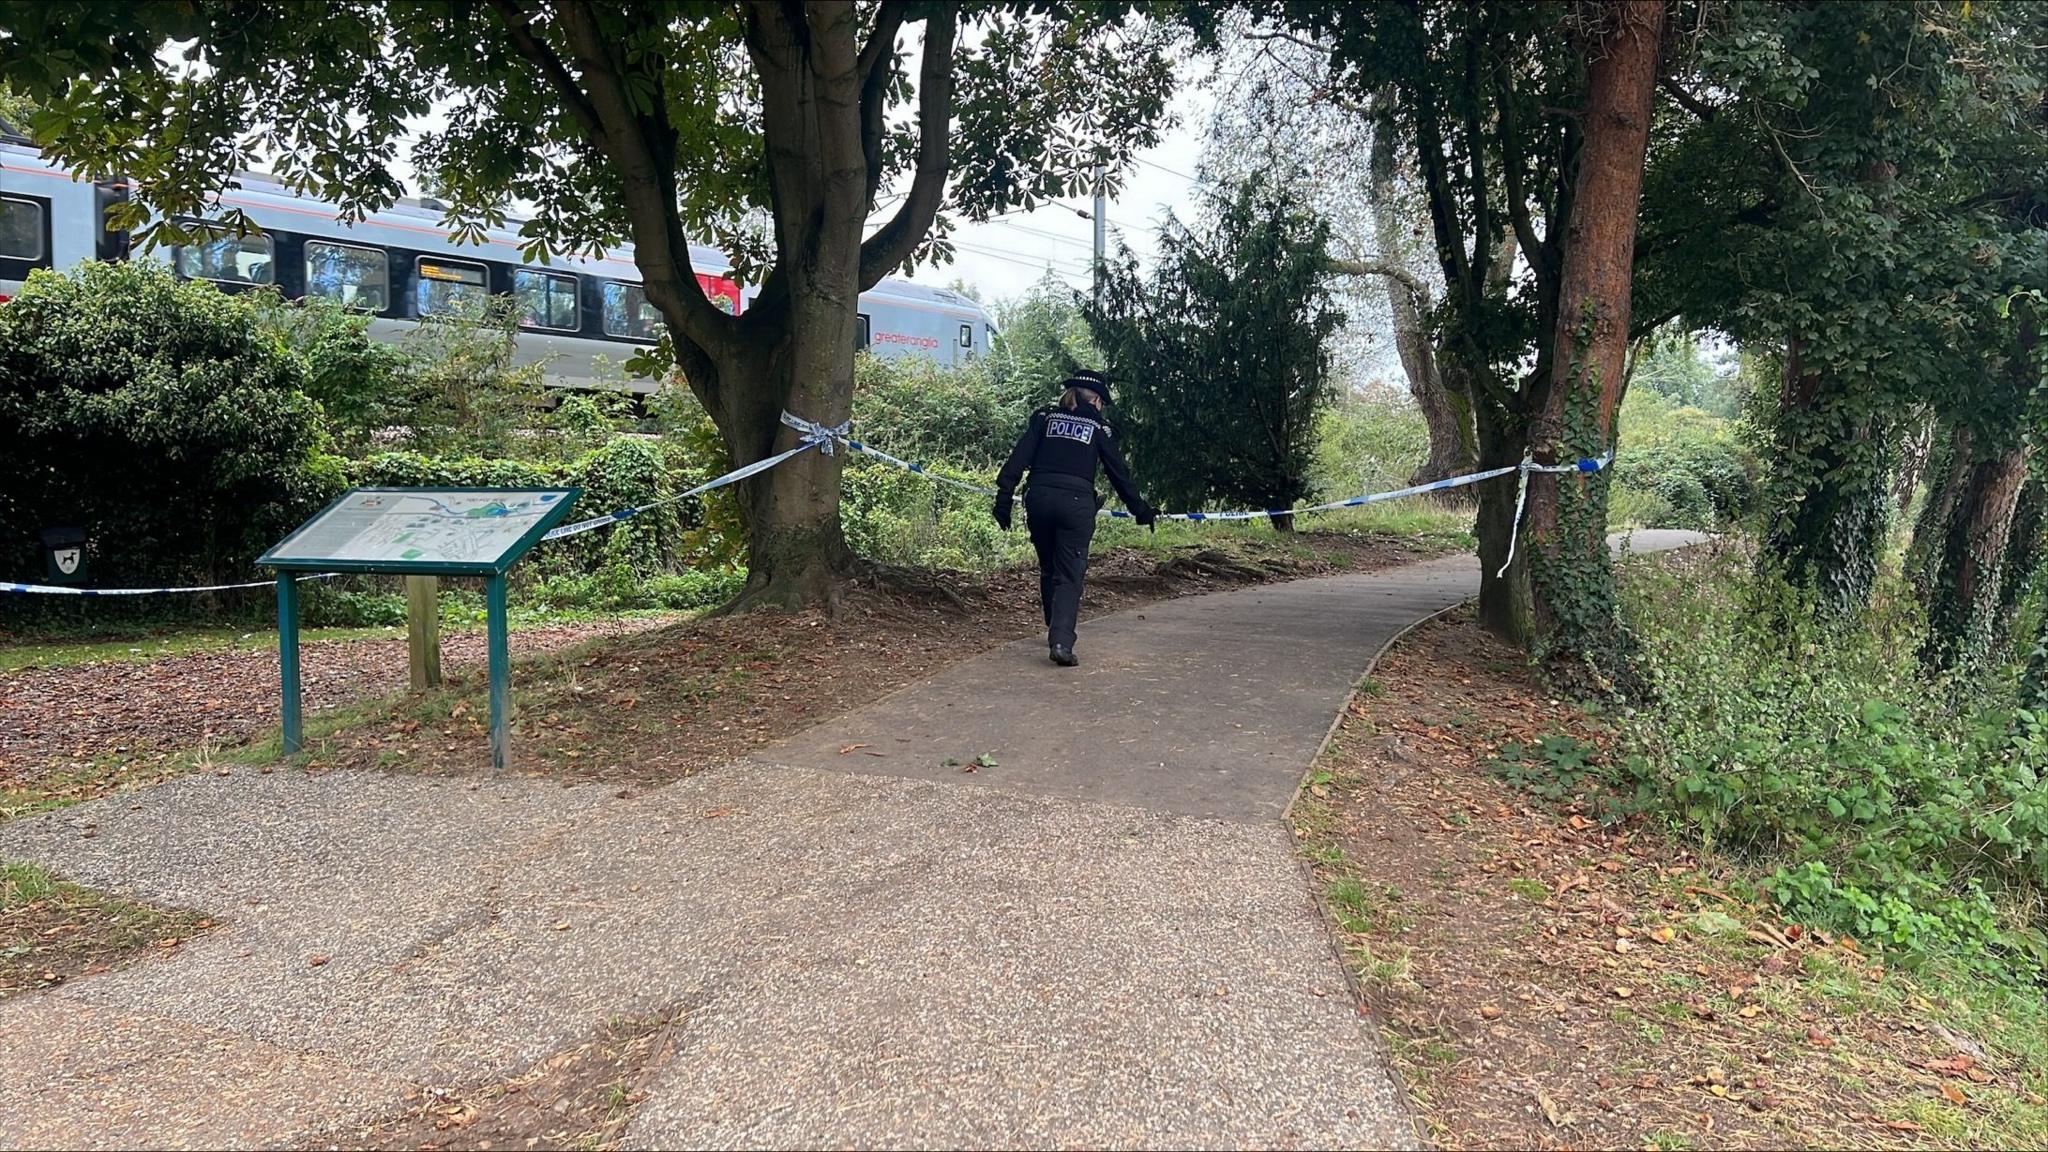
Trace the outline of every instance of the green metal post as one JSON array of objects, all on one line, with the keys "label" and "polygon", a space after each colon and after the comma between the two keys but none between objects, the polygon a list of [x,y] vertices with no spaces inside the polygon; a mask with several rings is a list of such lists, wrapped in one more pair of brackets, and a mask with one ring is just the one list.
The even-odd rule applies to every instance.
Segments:
[{"label": "green metal post", "polygon": [[490,736],[494,771],[504,773],[509,766],[509,656],[507,632],[507,594],[505,576],[500,574],[487,578],[487,642],[491,727]]},{"label": "green metal post", "polygon": [[279,572],[277,583],[279,647],[282,705],[283,754],[290,755],[298,753],[303,747],[299,653],[299,613],[295,574],[289,571]]}]

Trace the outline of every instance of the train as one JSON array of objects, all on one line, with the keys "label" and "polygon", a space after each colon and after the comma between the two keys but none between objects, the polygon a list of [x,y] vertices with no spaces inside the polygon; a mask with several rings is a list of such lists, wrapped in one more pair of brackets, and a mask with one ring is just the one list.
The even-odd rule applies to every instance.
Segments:
[{"label": "train", "polygon": [[[659,382],[626,376],[621,366],[639,347],[655,343],[662,330],[658,312],[645,298],[630,245],[538,263],[523,258],[520,239],[510,228],[486,230],[480,244],[456,239],[437,200],[405,199],[351,222],[334,205],[304,196],[269,177],[247,172],[216,199],[220,209],[239,210],[260,229],[240,236],[223,228],[195,232],[195,243],[135,251],[127,233],[107,227],[107,211],[128,196],[123,183],[82,181],[19,137],[0,137],[0,302],[17,293],[32,269],[67,269],[85,260],[147,259],[167,263],[180,278],[207,281],[230,293],[274,288],[288,298],[324,297],[367,313],[374,338],[396,341],[426,318],[474,309],[493,295],[516,299],[515,362],[540,362],[552,387],[653,392]],[[980,305],[962,294],[891,277],[859,297],[858,346],[885,360],[921,356],[950,367],[986,355],[997,330]],[[689,252],[700,285],[713,302],[736,314],[750,305],[756,289],[735,279],[731,263],[717,249],[692,244]]]}]

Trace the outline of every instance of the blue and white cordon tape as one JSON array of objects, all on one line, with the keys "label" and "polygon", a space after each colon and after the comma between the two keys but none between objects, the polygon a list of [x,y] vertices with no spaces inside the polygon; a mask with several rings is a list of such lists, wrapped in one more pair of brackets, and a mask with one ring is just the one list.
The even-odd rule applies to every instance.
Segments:
[{"label": "blue and white cordon tape", "polygon": [[[93,589],[22,583],[0,582],[0,593],[22,593],[64,595],[84,597],[111,597],[140,596],[179,593],[198,593],[255,588],[275,588],[276,579],[262,581],[200,586]],[[332,579],[336,574],[298,575],[297,580]]]},{"label": "blue and white cordon tape", "polygon": [[781,421],[802,433],[801,443],[789,450],[731,471],[684,492],[656,501],[555,528],[543,536],[544,542],[576,535],[628,519],[664,505],[677,502],[735,483],[772,468],[814,447],[826,455],[832,455],[834,440],[845,440],[850,429],[850,421],[831,427],[815,424],[783,411]]},{"label": "blue and white cordon tape", "polygon": [[[803,419],[784,410],[780,421],[800,433],[800,442],[788,450],[731,471],[674,496],[552,529],[542,539],[548,541],[574,536],[636,517],[653,509],[721,488],[769,470],[813,448],[830,456],[836,444],[938,482],[992,497],[997,490],[940,474],[850,437],[850,421],[832,427]],[[1159,514],[1159,519],[1194,522],[1235,521],[1315,513],[1362,506],[1466,486],[1514,473],[1520,474],[1515,516],[1507,557],[1511,563],[1526,499],[1530,473],[1599,472],[1612,462],[1612,453],[1596,458],[1584,458],[1566,464],[1540,465],[1527,456],[1521,463],[1407,487],[1290,509]],[[211,592],[275,586],[274,580],[203,586],[141,588],[85,589],[48,585],[0,582],[0,592],[102,597]],[[1104,510],[1104,517],[1130,519],[1132,513],[1122,510]],[[328,579],[337,574],[304,575],[297,579]]]}]

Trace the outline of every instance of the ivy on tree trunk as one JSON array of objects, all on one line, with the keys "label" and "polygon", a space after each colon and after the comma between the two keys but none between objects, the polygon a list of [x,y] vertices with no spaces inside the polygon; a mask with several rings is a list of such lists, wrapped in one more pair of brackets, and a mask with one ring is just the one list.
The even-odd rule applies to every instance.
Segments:
[{"label": "ivy on tree trunk", "polygon": [[[1663,0],[1621,0],[1586,8],[1595,36],[1588,46],[1588,81],[1573,215],[1564,247],[1552,380],[1532,433],[1532,455],[1541,464],[1601,457],[1613,449],[1615,416],[1625,386],[1629,347],[1636,224],[1666,10]],[[1606,541],[1609,471],[1530,474],[1526,539],[1534,561],[1534,623],[1539,640],[1552,655],[1591,660],[1613,672],[1623,664],[1620,624],[1615,613],[1613,572]]]}]

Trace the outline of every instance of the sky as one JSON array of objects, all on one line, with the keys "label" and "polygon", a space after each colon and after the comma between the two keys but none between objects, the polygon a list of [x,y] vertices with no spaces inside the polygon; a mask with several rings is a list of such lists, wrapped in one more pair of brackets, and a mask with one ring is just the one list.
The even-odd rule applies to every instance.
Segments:
[{"label": "sky", "polygon": [[[1049,267],[1072,287],[1085,288],[1089,282],[1093,223],[1075,211],[1092,209],[1091,199],[1083,197],[978,224],[956,219],[951,237],[957,252],[952,264],[920,266],[910,279],[941,288],[962,279],[987,302],[1020,295],[1044,277]],[[1157,146],[1140,153],[1107,205],[1110,251],[1124,240],[1144,260],[1156,250],[1156,232],[1170,211],[1184,221],[1194,216],[1198,190],[1194,178],[1215,97],[1213,92],[1196,83],[1184,83],[1169,106],[1174,121]],[[871,228],[888,220],[891,204],[874,217]]]}]

